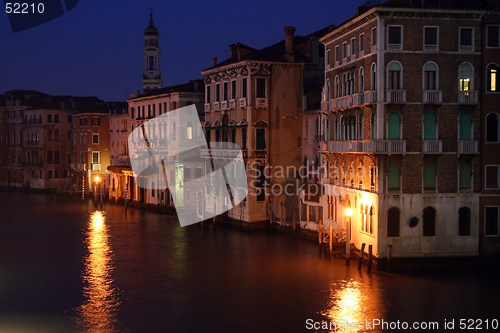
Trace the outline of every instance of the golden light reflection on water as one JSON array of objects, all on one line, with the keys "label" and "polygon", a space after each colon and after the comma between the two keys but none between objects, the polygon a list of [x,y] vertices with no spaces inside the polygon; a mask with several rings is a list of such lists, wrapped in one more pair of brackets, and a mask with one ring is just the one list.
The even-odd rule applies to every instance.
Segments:
[{"label": "golden light reflection on water", "polygon": [[105,213],[101,211],[96,211],[91,214],[88,225],[86,241],[88,253],[85,263],[85,270],[83,274],[83,282],[84,286],[83,293],[86,300],[77,310],[78,317],[77,320],[78,325],[85,333],[114,333],[119,331],[115,327],[119,304],[117,293],[114,287],[112,252],[109,242],[109,238]]},{"label": "golden light reflection on water", "polygon": [[371,280],[367,284],[352,279],[333,282],[330,291],[330,295],[329,308],[321,313],[327,318],[326,321],[328,323],[330,332],[348,333],[355,332],[375,332],[377,330],[370,326],[374,319],[384,319],[385,307],[382,301],[381,294],[376,282]]}]

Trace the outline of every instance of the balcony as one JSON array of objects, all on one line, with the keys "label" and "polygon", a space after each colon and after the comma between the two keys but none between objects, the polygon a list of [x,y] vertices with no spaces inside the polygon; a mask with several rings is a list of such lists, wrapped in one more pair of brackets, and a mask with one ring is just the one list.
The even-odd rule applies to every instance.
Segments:
[{"label": "balcony", "polygon": [[352,96],[345,96],[338,98],[335,100],[336,108],[345,108],[353,105],[353,100]]},{"label": "balcony", "polygon": [[234,109],[236,108],[236,101],[233,99],[229,101],[229,108]]},{"label": "balcony", "polygon": [[92,171],[101,171],[101,164],[93,163],[92,166]]},{"label": "balcony", "polygon": [[247,105],[247,99],[245,98],[240,98],[239,101],[239,106],[242,107],[246,107]]},{"label": "balcony", "polygon": [[438,90],[424,90],[423,93],[423,103],[441,103],[442,101],[442,91]]},{"label": "balcony", "polygon": [[220,109],[223,110],[224,110],[228,108],[228,101],[222,101],[220,104]]},{"label": "balcony", "polygon": [[77,171],[81,171],[86,170],[86,164],[84,163],[70,163],[70,168]]},{"label": "balcony", "polygon": [[242,153],[242,157],[245,158],[247,157],[247,150],[245,149],[200,149],[200,157],[203,158],[213,158],[232,159],[237,158],[240,152]]},{"label": "balcony", "polygon": [[377,102],[377,91],[375,90],[371,90],[373,91],[366,91],[364,94],[364,103],[373,103]]},{"label": "balcony", "polygon": [[386,101],[392,103],[405,103],[406,101],[406,90],[386,90]]},{"label": "balcony", "polygon": [[442,151],[442,140],[424,140],[422,143],[422,152],[425,153],[441,153]]},{"label": "balcony", "polygon": [[220,110],[220,102],[214,102],[214,110],[216,111]]},{"label": "balcony", "polygon": [[459,140],[458,143],[457,152],[461,154],[474,154],[479,153],[478,148],[478,141],[476,140]]},{"label": "balcony", "polygon": [[209,103],[205,103],[204,106],[204,111],[206,112],[210,112],[210,108],[211,104]]},{"label": "balcony", "polygon": [[478,91],[459,91],[458,94],[458,103],[467,104],[474,104],[478,103]]},{"label": "balcony", "polygon": [[337,153],[362,153],[385,154],[402,154],[406,153],[406,140],[354,140],[352,141],[328,141],[328,152]]},{"label": "balcony", "polygon": [[253,152],[253,156],[256,158],[266,158],[266,151],[264,150],[254,150]]},{"label": "balcony", "polygon": [[256,106],[259,107],[267,107],[268,105],[268,99],[266,98],[256,98],[255,103]]}]

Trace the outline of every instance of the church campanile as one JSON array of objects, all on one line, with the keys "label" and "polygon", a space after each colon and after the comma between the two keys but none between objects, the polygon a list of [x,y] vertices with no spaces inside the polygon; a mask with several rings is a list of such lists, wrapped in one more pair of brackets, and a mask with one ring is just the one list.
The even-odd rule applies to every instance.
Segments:
[{"label": "church campanile", "polygon": [[160,67],[160,58],[161,50],[159,46],[159,38],[160,38],[158,29],[154,26],[153,15],[151,12],[150,17],[150,21],[148,27],[144,31],[144,48],[143,46],[144,63],[143,80],[142,78],[144,92],[146,92],[161,88],[162,81]]}]

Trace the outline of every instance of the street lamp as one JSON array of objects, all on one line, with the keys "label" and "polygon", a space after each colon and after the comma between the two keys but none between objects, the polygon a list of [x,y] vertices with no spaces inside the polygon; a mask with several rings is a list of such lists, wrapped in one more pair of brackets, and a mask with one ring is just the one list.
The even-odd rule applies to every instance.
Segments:
[{"label": "street lamp", "polygon": [[102,187],[101,179],[99,176],[95,176],[94,179],[95,184],[96,182],[95,200],[95,208],[97,208],[97,191],[99,188],[100,192],[100,197],[101,211],[102,209],[102,190],[101,185]]},{"label": "street lamp", "polygon": [[351,221],[352,209],[349,207],[347,207],[344,212],[347,219],[346,220],[346,265],[350,265],[350,231]]}]

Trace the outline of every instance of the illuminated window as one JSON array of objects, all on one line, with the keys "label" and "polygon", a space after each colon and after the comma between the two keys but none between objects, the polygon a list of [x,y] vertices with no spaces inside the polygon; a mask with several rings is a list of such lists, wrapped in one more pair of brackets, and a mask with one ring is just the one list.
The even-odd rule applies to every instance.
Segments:
[{"label": "illuminated window", "polygon": [[472,85],[472,66],[467,63],[463,63],[465,64],[461,64],[460,69],[459,86],[459,90],[462,91],[467,91],[472,90],[471,83]]}]

